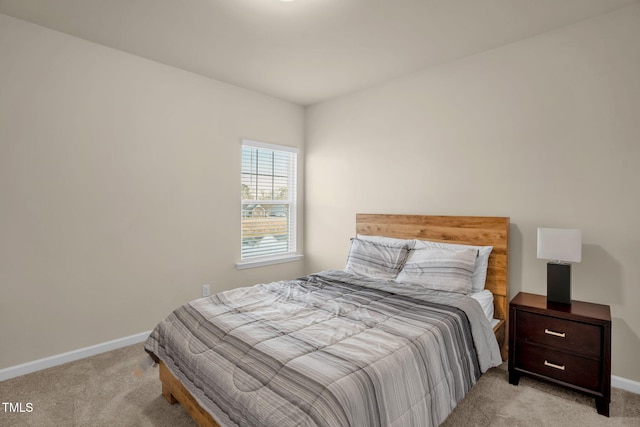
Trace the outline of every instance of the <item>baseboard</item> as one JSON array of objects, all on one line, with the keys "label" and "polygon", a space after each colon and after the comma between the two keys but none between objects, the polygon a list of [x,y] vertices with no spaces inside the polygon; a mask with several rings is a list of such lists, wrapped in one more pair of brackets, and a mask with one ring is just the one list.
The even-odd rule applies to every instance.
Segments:
[{"label": "baseboard", "polygon": [[144,342],[152,331],[148,331],[118,339],[87,347],[29,362],[0,370],[0,381],[6,380],[70,362],[138,343]]},{"label": "baseboard", "polygon": [[611,377],[611,386],[617,388],[625,390],[636,394],[640,394],[640,382],[635,381],[613,375]]}]

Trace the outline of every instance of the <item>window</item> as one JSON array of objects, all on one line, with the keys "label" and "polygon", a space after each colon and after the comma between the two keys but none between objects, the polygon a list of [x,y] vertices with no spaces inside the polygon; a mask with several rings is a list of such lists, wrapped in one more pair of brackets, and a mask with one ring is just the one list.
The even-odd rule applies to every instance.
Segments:
[{"label": "window", "polygon": [[298,259],[301,258],[296,253],[296,178],[297,148],[288,147],[244,140],[242,146],[241,203],[241,261],[237,268],[242,268]]}]

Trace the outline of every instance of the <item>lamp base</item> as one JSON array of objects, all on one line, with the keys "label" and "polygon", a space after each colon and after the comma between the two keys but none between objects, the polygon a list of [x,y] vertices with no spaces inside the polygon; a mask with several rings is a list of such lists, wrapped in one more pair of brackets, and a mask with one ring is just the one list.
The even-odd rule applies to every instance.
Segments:
[{"label": "lamp base", "polygon": [[571,268],[570,264],[549,263],[547,265],[547,302],[551,303],[571,305],[571,283],[570,276]]}]

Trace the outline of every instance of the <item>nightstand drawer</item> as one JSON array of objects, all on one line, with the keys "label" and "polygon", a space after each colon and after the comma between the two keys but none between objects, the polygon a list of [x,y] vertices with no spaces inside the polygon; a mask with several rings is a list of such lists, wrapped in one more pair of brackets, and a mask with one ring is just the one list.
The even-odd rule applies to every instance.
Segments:
[{"label": "nightstand drawer", "polygon": [[600,358],[602,349],[602,328],[598,326],[569,320],[546,316],[524,311],[519,311],[516,326],[516,337],[523,338],[534,343],[542,344],[584,355]]},{"label": "nightstand drawer", "polygon": [[559,351],[552,351],[547,348],[534,345],[524,342],[519,342],[516,346],[516,366],[525,370],[591,390],[599,390],[601,386],[600,382],[601,374],[599,361],[570,354]]}]

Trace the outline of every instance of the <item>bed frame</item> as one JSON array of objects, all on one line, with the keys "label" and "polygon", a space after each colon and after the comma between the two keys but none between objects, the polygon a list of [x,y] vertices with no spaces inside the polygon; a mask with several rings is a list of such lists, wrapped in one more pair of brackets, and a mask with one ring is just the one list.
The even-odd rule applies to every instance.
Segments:
[{"label": "bed frame", "polygon": [[[397,215],[391,214],[356,214],[356,234],[377,235],[407,239],[418,239],[476,245],[490,245],[494,247],[489,259],[486,284],[485,288],[490,290],[494,295],[494,318],[501,320],[494,328],[503,360],[507,359],[508,353],[506,335],[508,328],[508,307],[509,287],[508,283],[509,259],[509,217]],[[220,427],[208,412],[203,409],[185,387],[175,378],[162,361],[159,361],[159,373],[162,384],[162,394],[169,403],[174,404],[180,402],[197,424],[202,427]]]}]

